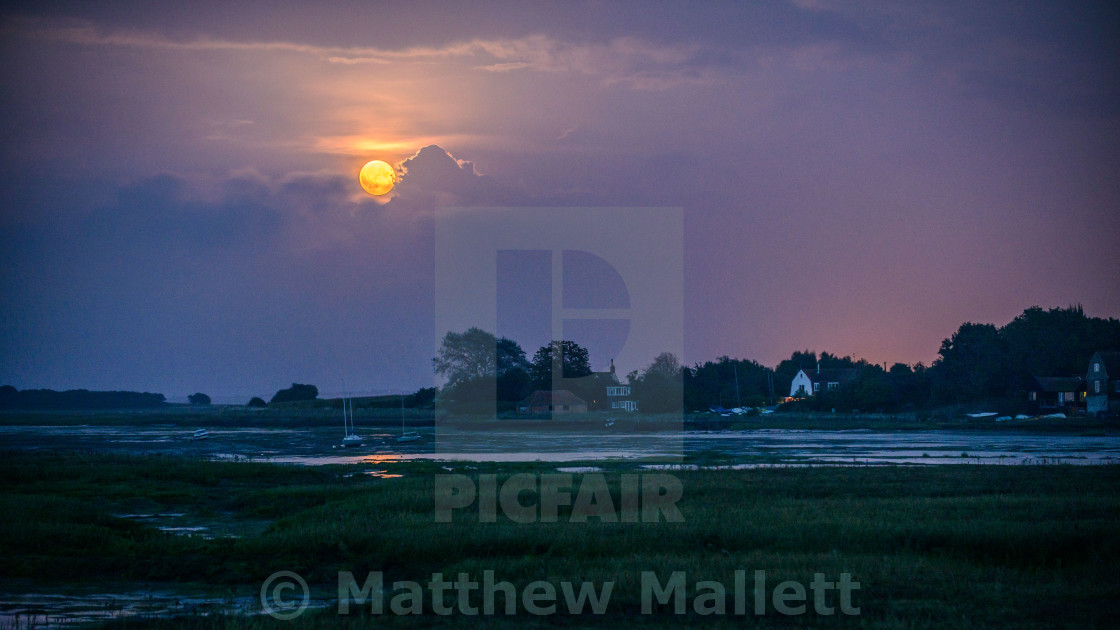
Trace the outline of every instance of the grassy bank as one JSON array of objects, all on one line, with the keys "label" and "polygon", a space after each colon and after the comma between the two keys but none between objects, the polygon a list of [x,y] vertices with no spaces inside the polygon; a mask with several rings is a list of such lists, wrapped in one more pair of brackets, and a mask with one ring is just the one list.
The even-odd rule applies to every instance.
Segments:
[{"label": "grassy bank", "polygon": [[[713,617],[671,615],[671,606],[655,606],[656,615],[641,614],[641,572],[650,570],[665,584],[674,570],[687,572],[690,611],[696,580],[716,580],[731,590],[735,570],[766,571],[769,588],[786,579],[808,585],[819,572],[833,580],[848,572],[862,585],[853,598],[860,615],[815,615],[811,595],[807,614],[719,617],[725,625],[908,627],[1110,627],[1120,615],[1120,467],[1025,467],[977,466],[777,469],[673,473],[682,481],[681,523],[572,523],[564,506],[556,523],[515,523],[499,514],[495,523],[480,523],[477,509],[456,511],[454,523],[436,523],[433,517],[433,480],[442,463],[379,464],[378,470],[401,478],[377,478],[352,467],[304,467],[94,454],[0,453],[0,572],[8,586],[39,589],[122,580],[160,583],[206,582],[253,595],[273,571],[296,571],[318,592],[334,592],[338,571],[383,571],[385,580],[428,581],[433,573],[468,573],[477,581],[488,569],[521,591],[532,581],[615,583],[606,614],[598,617],[531,616],[481,618],[483,622],[512,627],[561,623],[658,626],[685,623],[711,625]],[[216,537],[170,535],[128,514],[183,514],[174,518],[208,524]],[[234,627],[281,626],[267,618],[199,618],[142,622],[152,626]],[[556,472],[542,465],[453,465],[469,477],[496,472],[499,482],[515,472]],[[295,625],[313,627],[362,623],[361,613],[341,618],[332,610],[305,613]],[[463,618],[434,616],[428,603],[425,616],[380,618],[392,626],[462,625]],[[604,474],[616,499],[621,474],[636,472],[622,464]]]}]

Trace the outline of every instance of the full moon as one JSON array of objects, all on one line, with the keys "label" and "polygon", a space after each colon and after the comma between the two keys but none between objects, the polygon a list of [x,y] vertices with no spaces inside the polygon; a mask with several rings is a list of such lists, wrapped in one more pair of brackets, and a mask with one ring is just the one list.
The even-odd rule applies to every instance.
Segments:
[{"label": "full moon", "polygon": [[393,189],[395,182],[395,174],[393,168],[386,162],[379,160],[374,160],[365,164],[360,171],[359,180],[361,185],[369,194],[377,196],[386,194]]}]

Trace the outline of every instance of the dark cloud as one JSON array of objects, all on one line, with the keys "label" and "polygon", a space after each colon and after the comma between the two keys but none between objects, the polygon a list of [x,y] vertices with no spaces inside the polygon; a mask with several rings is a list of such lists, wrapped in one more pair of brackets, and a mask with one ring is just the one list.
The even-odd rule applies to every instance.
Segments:
[{"label": "dark cloud", "polygon": [[234,247],[248,247],[275,234],[283,221],[284,206],[275,192],[259,179],[238,176],[219,184],[216,199],[205,199],[184,179],[175,175],[163,174],[143,180],[121,190],[115,203],[97,209],[84,218],[77,226],[91,246],[103,246],[112,243],[117,247],[136,248],[153,251],[180,251],[207,252]]},{"label": "dark cloud", "polygon": [[[119,189],[113,201],[86,212],[58,216],[56,221],[0,226],[0,238],[14,246],[0,251],[0,294],[17,315],[0,320],[0,381],[22,387],[152,388],[173,396],[200,390],[236,401],[245,393],[265,396],[293,380],[315,382],[326,392],[338,391],[342,380],[401,387],[421,382],[429,370],[430,324],[408,334],[385,336],[384,330],[403,330],[425,319],[411,309],[431,310],[431,230],[413,220],[394,219],[372,202],[355,201],[354,182],[331,175],[295,174],[277,178],[246,171],[215,181],[162,173]],[[402,370],[397,376],[380,374],[375,357],[385,357]]]},{"label": "dark cloud", "polygon": [[906,55],[936,83],[961,92],[965,97],[985,99],[1006,108],[1069,117],[1115,117],[1120,111],[1120,6],[1113,2],[1088,2],[1070,4],[1043,2],[981,3],[951,7],[928,5],[901,6],[838,4],[835,16],[859,21],[864,31],[875,39],[889,42],[889,49]]}]

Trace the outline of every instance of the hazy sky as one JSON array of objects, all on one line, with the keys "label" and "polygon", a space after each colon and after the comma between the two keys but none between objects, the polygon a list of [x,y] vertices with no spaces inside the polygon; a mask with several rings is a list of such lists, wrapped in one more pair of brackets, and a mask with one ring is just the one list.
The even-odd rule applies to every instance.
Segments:
[{"label": "hazy sky", "polygon": [[[268,395],[294,381],[315,383],[325,392],[407,390],[432,383],[434,212],[442,206],[670,206],[684,209],[684,362],[732,355],[773,365],[797,348],[856,355],[877,362],[927,362],[962,321],[1004,323],[1027,307],[1082,303],[1089,315],[1120,317],[1120,11],[1115,3],[956,2],[952,3],[795,1],[748,3],[484,3],[469,9],[458,3],[54,2],[3,10],[0,142],[0,383],[33,387],[149,390],[177,397],[201,390],[219,400]],[[386,204],[361,192],[356,171],[370,158],[401,164],[407,173]]]}]

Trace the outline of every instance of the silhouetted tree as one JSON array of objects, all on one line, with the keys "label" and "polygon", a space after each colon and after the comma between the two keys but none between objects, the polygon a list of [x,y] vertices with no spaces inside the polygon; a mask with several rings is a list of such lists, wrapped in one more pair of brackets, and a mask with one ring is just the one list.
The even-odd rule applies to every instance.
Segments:
[{"label": "silhouetted tree", "polygon": [[281,403],[314,400],[318,397],[318,390],[315,385],[293,383],[290,388],[280,390],[270,399],[270,403]]},{"label": "silhouetted tree", "polygon": [[588,351],[575,342],[567,340],[555,340],[537,350],[529,366],[528,371],[534,389],[552,390],[553,386],[553,377],[554,373],[565,379],[574,379],[591,375]]},{"label": "silhouetted tree", "polygon": [[253,407],[265,407],[267,404],[262,398],[258,397],[252,397],[246,406]]},{"label": "silhouetted tree", "polygon": [[188,400],[190,404],[195,405],[211,405],[211,398],[207,395],[203,393],[199,392],[188,396]]},{"label": "silhouetted tree", "polygon": [[924,407],[930,402],[930,381],[928,369],[920,362],[911,367],[901,363],[897,363],[892,366],[889,373],[890,378],[897,397],[897,404],[898,408],[913,407]]},{"label": "silhouetted tree", "polygon": [[33,390],[17,390],[10,386],[6,386],[0,394],[0,407],[11,409],[127,409],[160,407],[165,401],[164,394],[123,391],[107,391],[69,390],[61,392],[47,389]]},{"label": "silhouetted tree", "polygon": [[642,411],[652,413],[663,413],[681,411],[683,402],[682,379],[682,369],[676,356],[671,353],[660,353],[640,374],[630,374],[630,385]]},{"label": "silhouetted tree", "polygon": [[[691,411],[698,410],[705,411],[710,407],[715,405],[729,407],[741,405],[750,406],[760,406],[765,404],[769,396],[769,369],[753,361],[722,356],[715,361],[706,362],[691,369],[682,369],[685,409]],[[785,383],[785,392],[789,390],[789,382]]]},{"label": "silhouetted tree", "polygon": [[530,394],[532,385],[528,372],[524,369],[519,367],[513,369],[507,370],[498,377],[496,383],[496,394],[498,400],[508,402],[516,402],[524,399]]},{"label": "silhouetted tree", "polygon": [[996,328],[990,324],[964,323],[950,338],[943,341],[939,350],[939,357],[933,364],[933,395],[936,402],[951,403],[968,402],[987,397],[998,397],[1006,392],[1009,372],[1007,349]]},{"label": "silhouetted tree", "polygon": [[524,350],[514,341],[507,338],[499,338],[474,326],[463,333],[448,332],[441,343],[441,347],[433,361],[435,373],[445,377],[450,387],[478,378],[495,378],[510,370],[528,368]]},{"label": "silhouetted tree", "polygon": [[405,406],[412,408],[423,407],[429,407],[433,404],[437,391],[435,387],[421,388],[414,393],[407,396],[405,400]]},{"label": "silhouetted tree", "polygon": [[18,389],[10,385],[0,386],[0,408],[10,408],[14,407],[19,395]]},{"label": "silhouetted tree", "polygon": [[1099,350],[1120,350],[1120,320],[1085,317],[1080,304],[1063,309],[1059,308],[1044,310],[1038,307],[1029,308],[999,330],[1000,337],[1006,345],[1008,362],[1008,395],[1023,396],[1034,376],[1051,376],[1082,375],[1093,353]]}]

